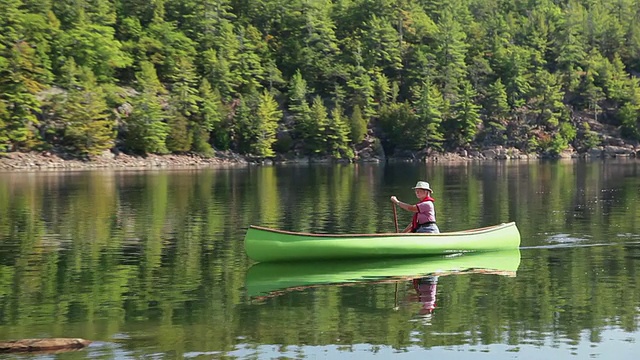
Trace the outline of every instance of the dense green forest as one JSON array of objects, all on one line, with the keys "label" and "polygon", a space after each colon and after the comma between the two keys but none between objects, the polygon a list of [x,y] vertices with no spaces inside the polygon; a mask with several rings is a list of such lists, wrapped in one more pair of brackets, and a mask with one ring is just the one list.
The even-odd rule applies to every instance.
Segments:
[{"label": "dense green forest", "polygon": [[0,152],[59,149],[84,157],[115,148],[133,154],[193,152],[211,156],[216,148],[264,158],[282,153],[353,158],[355,148],[370,133],[388,155],[400,150],[445,150],[503,145],[529,152],[559,152],[569,147],[581,152],[601,143],[593,125],[619,128],[621,135],[633,140],[639,139],[640,85],[634,74],[640,70],[640,0],[239,0],[0,0]]}]

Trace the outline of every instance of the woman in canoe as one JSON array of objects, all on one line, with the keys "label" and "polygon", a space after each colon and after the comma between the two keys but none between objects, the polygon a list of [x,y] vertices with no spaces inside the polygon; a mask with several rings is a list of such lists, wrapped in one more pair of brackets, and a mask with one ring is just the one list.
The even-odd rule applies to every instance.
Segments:
[{"label": "woman in canoe", "polygon": [[398,206],[403,209],[414,213],[412,221],[402,232],[427,233],[439,233],[439,229],[436,223],[434,200],[431,196],[433,192],[428,182],[422,181],[418,181],[415,187],[413,187],[416,197],[420,200],[417,204],[412,205],[399,201],[396,196],[391,196],[391,201]]}]

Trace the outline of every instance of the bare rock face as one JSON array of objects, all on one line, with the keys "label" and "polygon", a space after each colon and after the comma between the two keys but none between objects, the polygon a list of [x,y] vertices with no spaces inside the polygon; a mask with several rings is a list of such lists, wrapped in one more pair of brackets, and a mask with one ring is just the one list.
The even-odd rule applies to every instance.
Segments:
[{"label": "bare rock face", "polygon": [[49,351],[70,350],[82,348],[87,346],[92,342],[88,340],[77,338],[46,338],[42,339],[24,339],[4,342],[0,342],[0,353],[17,352],[36,352]]}]

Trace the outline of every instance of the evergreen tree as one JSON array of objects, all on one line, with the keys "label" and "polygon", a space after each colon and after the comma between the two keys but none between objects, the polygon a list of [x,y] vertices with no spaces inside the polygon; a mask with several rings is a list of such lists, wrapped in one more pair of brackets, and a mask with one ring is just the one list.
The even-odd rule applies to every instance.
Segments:
[{"label": "evergreen tree", "polygon": [[415,113],[418,123],[415,131],[418,133],[424,133],[424,139],[419,142],[425,144],[428,148],[441,149],[444,140],[444,136],[442,128],[443,117],[442,112],[444,100],[442,95],[435,84],[427,79],[423,83],[415,92],[413,105],[415,109]]},{"label": "evergreen tree", "polygon": [[28,150],[39,144],[40,140],[36,128],[39,123],[37,114],[41,112],[41,104],[37,96],[38,92],[46,88],[46,83],[49,79],[48,60],[46,52],[49,46],[47,39],[46,24],[42,15],[29,13],[24,10],[24,3],[20,0],[0,0],[0,57],[0,105],[0,121],[3,125],[0,129],[0,148],[10,148],[14,150]]},{"label": "evergreen tree", "polygon": [[272,157],[276,155],[272,147],[276,139],[276,130],[278,126],[278,122],[282,116],[282,111],[279,110],[277,102],[267,90],[264,90],[260,97],[256,117],[256,126],[255,128],[256,138],[253,144],[252,153],[259,157]]},{"label": "evergreen tree", "polygon": [[383,18],[373,15],[369,20],[364,23],[359,37],[362,39],[363,51],[365,55],[363,58],[365,67],[370,68],[378,67],[391,70],[397,71],[403,68],[401,50],[401,43],[399,34],[393,27],[388,18]]},{"label": "evergreen tree", "polygon": [[312,153],[319,154],[324,154],[327,148],[326,145],[327,139],[326,134],[329,123],[327,110],[320,96],[315,96],[310,109],[310,121],[309,137],[307,141],[307,147]]},{"label": "evergreen tree", "polygon": [[386,153],[393,154],[397,149],[414,151],[423,149],[426,144],[426,131],[419,131],[421,128],[421,120],[415,115],[410,104],[406,102],[402,103],[394,103],[382,108],[379,121],[382,130],[386,136],[383,145]]},{"label": "evergreen tree", "polygon": [[183,114],[173,109],[169,113],[167,120],[168,132],[166,142],[167,150],[170,152],[184,153],[190,150],[193,140],[193,136],[189,124],[189,119]]},{"label": "evergreen tree", "polygon": [[347,87],[352,95],[351,96],[351,104],[359,106],[366,121],[367,120],[376,115],[374,97],[375,91],[374,84],[364,67],[357,66],[352,77],[347,83]]},{"label": "evergreen tree", "polygon": [[185,34],[197,43],[200,51],[204,51],[214,49],[220,45],[222,29],[223,28],[237,19],[229,0],[168,0],[166,5],[167,11],[167,19],[170,21],[176,21]]},{"label": "evergreen tree", "polygon": [[460,83],[465,77],[467,72],[466,69],[465,58],[468,45],[465,41],[466,35],[462,30],[461,26],[454,18],[450,12],[445,12],[440,19],[438,26],[439,30],[436,36],[436,47],[435,52],[439,67],[441,71],[438,75],[439,80],[443,86],[443,96],[450,101],[455,98]]},{"label": "evergreen tree", "polygon": [[0,153],[6,152],[10,145],[10,140],[8,135],[6,131],[5,132],[6,127],[6,123],[5,123],[4,119],[8,118],[8,111],[6,107],[5,103],[0,101]]},{"label": "evergreen tree", "polygon": [[70,73],[75,73],[77,78],[67,90],[66,98],[61,107],[59,115],[64,125],[64,143],[71,148],[74,153],[81,155],[97,155],[114,146],[115,135],[115,121],[112,114],[107,106],[103,89],[99,86],[91,70],[87,68],[83,68],[76,70],[73,61],[69,61],[67,65]]},{"label": "evergreen tree", "polygon": [[585,72],[580,87],[580,93],[584,98],[589,110],[593,111],[594,117],[597,121],[597,115],[601,109],[600,102],[606,98],[603,90],[599,83],[600,74],[599,70],[601,62],[604,60],[597,50],[592,50],[588,55],[585,67]]},{"label": "evergreen tree", "polygon": [[113,27],[95,24],[87,21],[82,14],[77,24],[61,33],[57,42],[57,50],[59,58],[66,58],[73,57],[78,66],[91,69],[99,82],[113,82],[116,69],[123,68],[132,64],[132,60],[122,49],[122,43],[115,38],[115,30]]},{"label": "evergreen tree", "polygon": [[639,122],[640,114],[638,110],[638,107],[630,103],[625,103],[618,112],[618,118],[621,124],[622,131],[622,135],[628,138],[634,139],[636,140],[640,139],[640,129]]},{"label": "evergreen tree", "polygon": [[505,60],[504,70],[498,73],[502,74],[502,79],[507,89],[509,103],[512,108],[516,108],[524,105],[531,90],[530,75],[526,59],[528,56],[528,50],[517,47],[511,47],[507,52],[507,56]]},{"label": "evergreen tree", "polygon": [[169,129],[166,123],[166,114],[162,107],[161,98],[157,95],[167,92],[159,83],[154,66],[148,62],[144,62],[140,64],[141,70],[136,73],[136,77],[140,93],[132,99],[132,106],[133,110],[126,120],[126,132],[125,139],[127,148],[134,152],[143,154],[150,153],[167,153],[166,139],[169,132]]},{"label": "evergreen tree", "polygon": [[218,131],[225,131],[225,129],[218,127],[222,120],[222,106],[218,90],[213,90],[206,78],[202,80],[199,90],[198,112],[195,121],[193,133],[193,151],[209,156],[213,154],[213,150],[209,142],[211,132]]},{"label": "evergreen tree", "polygon": [[568,15],[565,15],[565,20],[562,28],[554,40],[556,44],[553,48],[556,50],[555,55],[555,60],[557,64],[559,74],[560,74],[564,88],[568,91],[575,91],[579,83],[579,75],[581,71],[580,65],[583,61],[586,55],[583,43],[578,35],[579,30],[575,20]]},{"label": "evergreen tree", "polygon": [[376,75],[375,88],[375,101],[381,106],[386,104],[391,101],[391,95],[392,91],[391,86],[389,80],[387,76],[380,73]]},{"label": "evergreen tree", "polygon": [[236,150],[244,154],[248,154],[252,152],[253,144],[256,138],[256,127],[255,120],[256,110],[256,103],[255,94],[250,94],[245,97],[240,95],[237,101],[232,117],[232,123],[230,139]]},{"label": "evergreen tree", "polygon": [[169,105],[171,109],[171,115],[168,122],[170,129],[169,135],[167,141],[168,150],[174,152],[185,152],[191,149],[193,138],[193,127],[198,111],[198,104],[201,100],[196,87],[197,81],[194,67],[188,59],[177,59],[177,70],[171,76],[172,84],[171,88]]},{"label": "evergreen tree", "polygon": [[240,81],[238,91],[242,93],[247,93],[257,91],[265,81],[265,70],[260,59],[267,57],[266,51],[263,49],[261,35],[255,27],[251,26],[239,29],[240,33],[237,37],[240,41],[237,55],[238,57],[237,61],[232,69]]},{"label": "evergreen tree", "polygon": [[565,110],[564,105],[562,102],[564,95],[561,89],[561,85],[556,75],[552,74],[545,70],[541,70],[536,76],[533,89],[535,89],[532,93],[532,100],[530,103],[530,108],[538,113],[537,122],[542,125],[547,126],[551,129],[557,128]]},{"label": "evergreen tree", "polygon": [[229,62],[222,53],[219,53],[215,50],[211,49],[205,51],[202,55],[202,65],[204,69],[204,76],[211,84],[213,88],[218,89],[223,100],[228,102],[232,99],[236,88],[240,82],[232,73]]},{"label": "evergreen tree", "polygon": [[620,56],[616,54],[613,59],[605,81],[605,86],[608,99],[612,100],[618,103],[622,102],[629,98],[630,88],[633,85],[630,80]]},{"label": "evergreen tree", "polygon": [[455,117],[446,125],[449,132],[446,138],[453,140],[456,145],[465,146],[469,144],[475,137],[478,131],[478,127],[481,123],[479,111],[480,107],[475,102],[476,93],[469,82],[464,82],[460,91],[460,97],[453,106]]},{"label": "evergreen tree", "polygon": [[359,106],[355,105],[353,109],[352,114],[350,118],[350,136],[352,144],[357,144],[361,143],[364,139],[367,133],[368,126],[368,122],[363,118],[362,113]]},{"label": "evergreen tree", "polygon": [[141,61],[150,61],[156,66],[157,76],[161,81],[166,83],[171,82],[171,77],[175,74],[181,71],[179,64],[185,61],[193,61],[196,55],[196,44],[190,39],[172,23],[166,22],[161,17],[155,19],[143,33],[136,47],[132,50],[135,54],[136,60]]},{"label": "evergreen tree", "polygon": [[314,79],[315,83],[311,85],[318,89],[330,90],[332,79],[343,72],[338,65],[338,57],[340,50],[338,46],[339,42],[335,33],[335,25],[331,17],[333,5],[331,0],[317,0],[315,1],[307,1],[302,9],[304,22],[303,26],[304,30],[300,35],[300,47],[299,51],[300,55],[299,63],[307,79]]},{"label": "evergreen tree", "polygon": [[[11,144],[12,150],[29,150],[39,143],[39,136],[35,128],[39,122],[36,115],[40,112],[40,102],[36,95],[45,86],[37,80],[41,71],[36,62],[34,49],[27,43],[23,41],[19,41],[6,47],[1,55],[6,59],[4,68],[0,67],[0,102],[3,103],[4,117],[0,119],[4,123],[4,127],[0,129],[0,138],[7,138]],[[5,143],[5,148],[9,145]]]},{"label": "evergreen tree", "polygon": [[302,139],[306,139],[312,137],[311,118],[311,112],[307,100],[307,94],[308,90],[306,81],[304,80],[300,71],[297,71],[291,79],[289,90],[289,110],[294,120],[293,128],[295,129],[296,136]]},{"label": "evergreen tree", "polygon": [[485,128],[487,135],[487,140],[491,143],[503,144],[506,139],[506,123],[510,109],[508,104],[506,88],[502,83],[501,79],[498,78],[489,88],[486,100],[486,119]]},{"label": "evergreen tree", "polygon": [[350,131],[349,124],[347,123],[340,106],[337,106],[331,111],[331,115],[327,129],[327,138],[329,153],[335,158],[345,158],[350,159],[354,157],[353,150],[349,147],[350,136]]}]

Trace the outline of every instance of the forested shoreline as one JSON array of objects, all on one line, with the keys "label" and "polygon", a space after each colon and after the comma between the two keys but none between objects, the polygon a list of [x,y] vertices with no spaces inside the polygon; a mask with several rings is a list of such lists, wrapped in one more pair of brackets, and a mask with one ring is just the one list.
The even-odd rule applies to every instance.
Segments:
[{"label": "forested shoreline", "polygon": [[526,153],[558,154],[567,149],[583,152],[603,144],[601,129],[608,128],[632,144],[639,139],[640,84],[634,75],[640,71],[640,0],[502,1],[474,0],[179,0],[132,1],[108,0],[0,0],[0,127],[0,152],[59,151],[86,159],[109,150],[131,154],[198,154],[212,157],[217,149],[259,158],[272,158],[279,154],[353,159],[364,140],[387,155],[416,151],[437,152],[504,146]]}]

